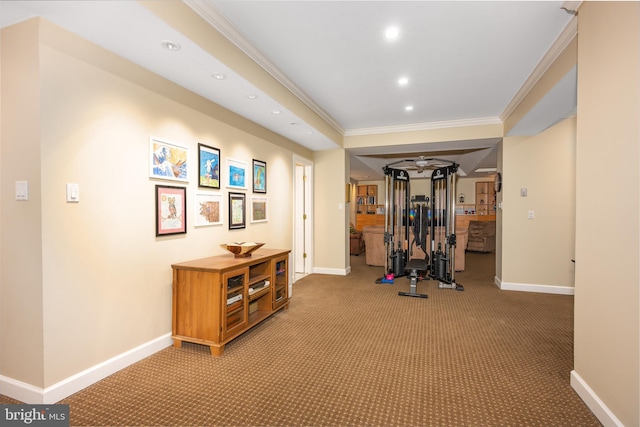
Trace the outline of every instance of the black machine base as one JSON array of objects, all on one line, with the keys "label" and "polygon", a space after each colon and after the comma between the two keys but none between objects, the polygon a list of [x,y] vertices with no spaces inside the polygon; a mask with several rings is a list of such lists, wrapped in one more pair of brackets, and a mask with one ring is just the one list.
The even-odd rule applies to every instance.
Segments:
[{"label": "black machine base", "polygon": [[426,294],[421,294],[410,292],[398,292],[398,295],[401,296],[406,296],[422,298],[428,298],[428,295]]},{"label": "black machine base", "polygon": [[410,292],[398,292],[398,296],[408,296],[422,298],[428,298],[428,294],[417,294],[417,283],[419,279],[418,271],[427,271],[428,266],[426,260],[418,259],[412,259],[405,265],[405,271],[409,271],[410,285]]}]

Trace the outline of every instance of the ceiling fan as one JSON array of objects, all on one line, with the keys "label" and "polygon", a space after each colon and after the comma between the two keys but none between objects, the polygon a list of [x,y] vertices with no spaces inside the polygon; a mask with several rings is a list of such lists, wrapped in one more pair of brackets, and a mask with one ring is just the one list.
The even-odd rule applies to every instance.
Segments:
[{"label": "ceiling fan", "polygon": [[408,164],[401,166],[396,166],[399,168],[404,169],[408,171],[415,171],[418,173],[423,173],[427,169],[436,169],[442,167],[453,165],[456,162],[443,159],[435,158],[429,158],[425,156],[420,156],[416,159],[405,159],[394,162],[387,165],[388,167],[395,164],[406,163]]}]

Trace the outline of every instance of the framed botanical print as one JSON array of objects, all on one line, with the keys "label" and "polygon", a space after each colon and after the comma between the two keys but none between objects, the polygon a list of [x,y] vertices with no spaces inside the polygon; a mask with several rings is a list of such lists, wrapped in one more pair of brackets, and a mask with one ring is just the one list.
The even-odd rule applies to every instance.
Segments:
[{"label": "framed botanical print", "polygon": [[187,166],[188,148],[152,137],[150,139],[150,177],[154,178],[178,181],[188,182],[188,171]]},{"label": "framed botanical print", "polygon": [[244,193],[237,193],[231,192],[228,194],[229,202],[229,222],[228,229],[240,229],[246,227],[246,197]]},{"label": "framed botanical print", "polygon": [[267,167],[266,162],[254,159],[253,162],[253,193],[266,193],[267,177]]},{"label": "framed botanical print", "polygon": [[223,224],[223,204],[222,202],[223,198],[222,194],[217,193],[213,194],[203,193],[197,193],[196,198],[195,207],[194,211],[195,221],[194,223],[196,227],[219,225]]},{"label": "framed botanical print", "polygon": [[267,197],[252,197],[251,202],[251,223],[262,222],[267,222]]},{"label": "framed botanical print", "polygon": [[198,143],[198,164],[199,172],[198,183],[199,187],[204,187],[216,189],[220,189],[220,150],[216,148]]},{"label": "framed botanical print", "polygon": [[187,208],[186,203],[186,187],[179,187],[156,185],[155,204],[156,226],[156,236],[160,236],[186,233],[187,218],[186,213]]},{"label": "framed botanical print", "polygon": [[247,190],[247,163],[237,160],[231,159],[227,159],[227,166],[228,186],[229,188]]}]

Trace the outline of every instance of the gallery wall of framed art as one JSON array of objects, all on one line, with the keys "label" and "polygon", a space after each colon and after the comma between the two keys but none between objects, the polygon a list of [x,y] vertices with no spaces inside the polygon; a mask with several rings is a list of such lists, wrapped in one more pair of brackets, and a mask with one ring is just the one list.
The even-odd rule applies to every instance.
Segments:
[{"label": "gallery wall of framed art", "polygon": [[[244,229],[249,224],[264,223],[268,221],[267,178],[267,162],[253,158],[250,162],[236,158],[222,159],[220,149],[209,144],[197,142],[197,166],[190,170],[189,151],[186,145],[155,137],[150,137],[149,168],[150,179],[173,181],[177,184],[182,183],[187,186],[155,185],[156,201],[155,216],[157,237],[187,233],[187,193],[189,192],[190,178],[196,175],[197,191],[193,193],[192,211],[193,227],[197,229],[212,226],[220,226],[226,223],[228,230]],[[247,200],[248,190],[257,195]],[[220,185],[224,180],[225,186]]]}]

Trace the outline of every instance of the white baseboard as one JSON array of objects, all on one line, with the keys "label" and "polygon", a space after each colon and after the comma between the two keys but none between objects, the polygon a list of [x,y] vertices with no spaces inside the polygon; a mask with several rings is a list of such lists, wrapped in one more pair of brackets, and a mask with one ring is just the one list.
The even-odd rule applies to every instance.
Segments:
[{"label": "white baseboard", "polygon": [[577,374],[575,370],[571,371],[570,383],[572,387],[598,419],[605,427],[625,427],[581,377]]},{"label": "white baseboard", "polygon": [[172,345],[171,332],[114,357],[65,379],[51,386],[44,389],[4,376],[0,376],[0,393],[12,398],[28,404],[53,404],[109,376],[118,371],[163,349]]},{"label": "white baseboard", "polygon": [[313,269],[313,273],[319,274],[336,275],[346,276],[348,273],[348,269],[336,269],[328,268],[314,267]]},{"label": "white baseboard", "polygon": [[501,290],[510,291],[532,292],[552,294],[571,295],[575,295],[575,289],[572,287],[545,285],[533,284],[515,283],[505,282],[501,281],[498,277],[494,277],[494,282]]},{"label": "white baseboard", "polygon": [[24,403],[35,404],[43,404],[43,389],[31,385],[5,376],[0,376],[0,394],[10,397]]}]

